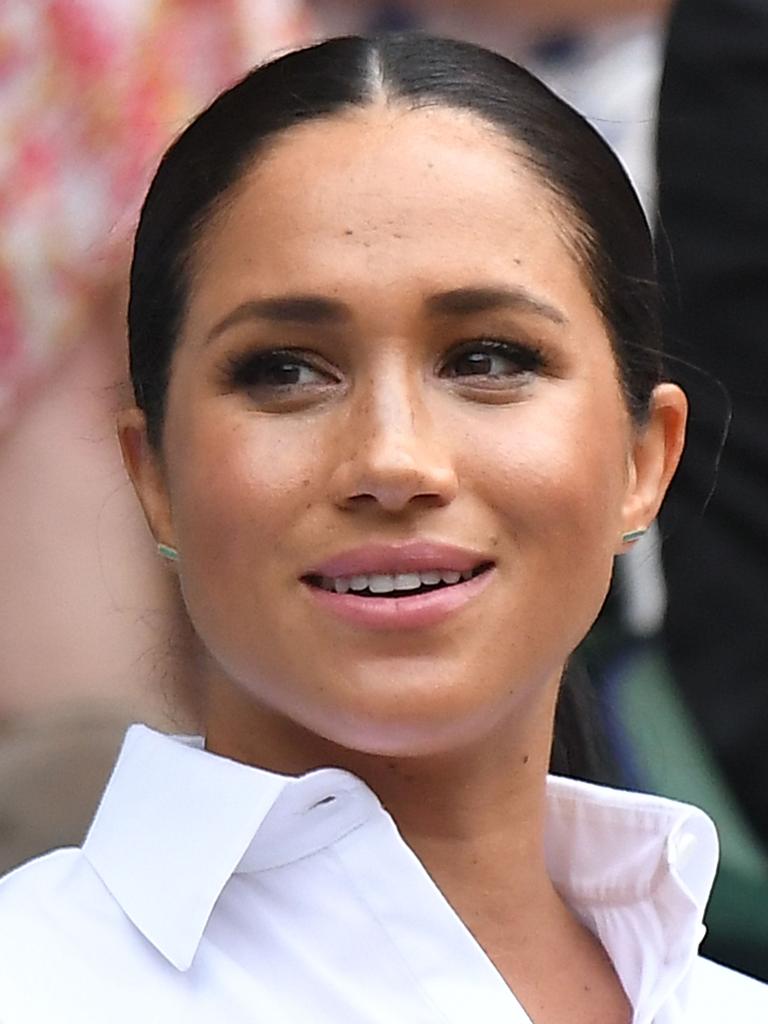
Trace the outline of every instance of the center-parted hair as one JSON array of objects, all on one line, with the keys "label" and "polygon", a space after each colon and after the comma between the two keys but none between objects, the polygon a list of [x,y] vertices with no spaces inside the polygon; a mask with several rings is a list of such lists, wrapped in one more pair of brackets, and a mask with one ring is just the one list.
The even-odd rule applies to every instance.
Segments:
[{"label": "center-parted hair", "polygon": [[436,106],[471,112],[502,135],[556,199],[567,238],[612,340],[619,376],[631,414],[641,423],[660,372],[659,316],[653,249],[647,222],[630,182],[614,154],[589,123],[528,72],[505,57],[469,43],[408,32],[394,35],[335,38],[285,55],[255,68],[202,112],[167,150],[149,190],[137,230],[132,264],[128,316],[131,374],[136,402],[145,411],[151,444],[161,447],[164,409],[172,355],[187,306],[191,256],[211,217],[270,142],[294,126],[383,100],[407,109]]}]

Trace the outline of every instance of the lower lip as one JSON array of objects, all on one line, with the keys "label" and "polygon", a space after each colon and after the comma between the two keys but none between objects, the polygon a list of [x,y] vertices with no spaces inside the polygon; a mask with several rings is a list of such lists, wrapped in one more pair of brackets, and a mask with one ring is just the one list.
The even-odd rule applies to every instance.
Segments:
[{"label": "lower lip", "polygon": [[312,600],[325,609],[351,624],[369,629],[394,631],[425,628],[439,624],[473,600],[488,586],[495,571],[491,568],[476,577],[461,583],[440,588],[432,592],[395,598],[362,597],[350,592],[341,594],[304,584]]}]

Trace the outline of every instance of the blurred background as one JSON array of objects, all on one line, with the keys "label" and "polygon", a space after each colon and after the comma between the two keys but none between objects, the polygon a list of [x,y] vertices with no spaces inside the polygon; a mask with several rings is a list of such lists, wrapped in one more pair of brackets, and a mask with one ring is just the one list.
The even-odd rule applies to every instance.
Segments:
[{"label": "blurred background", "polygon": [[526,65],[590,119],[622,159],[655,229],[664,296],[669,373],[687,387],[693,410],[688,450],[659,525],[622,561],[607,606],[580,657],[595,693],[595,729],[605,734],[612,759],[605,780],[689,800],[709,810],[720,830],[723,860],[708,918],[707,954],[768,980],[768,276],[768,137],[763,122],[768,96],[768,4],[763,0],[408,0],[396,3],[331,0],[1,0],[0,25],[0,873],[50,848],[82,840],[128,723],[138,719],[178,732],[194,727],[194,712],[182,690],[186,650],[170,578],[159,563],[119,459],[114,432],[114,411],[127,400],[124,321],[130,239],[141,200],[160,155],[193,114],[252,64],[287,48],[335,33],[418,27],[487,44]]}]

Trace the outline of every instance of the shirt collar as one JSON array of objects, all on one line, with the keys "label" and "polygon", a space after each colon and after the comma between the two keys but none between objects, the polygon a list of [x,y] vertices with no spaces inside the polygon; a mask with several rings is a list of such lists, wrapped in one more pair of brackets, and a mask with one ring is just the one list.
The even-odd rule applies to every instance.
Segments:
[{"label": "shirt collar", "polygon": [[[189,969],[215,904],[229,879],[239,870],[258,870],[296,859],[339,839],[382,808],[372,793],[357,777],[339,769],[322,769],[294,778],[247,766],[204,751],[200,740],[167,737],[140,725],[130,729],[83,849],[85,856],[130,920],[163,956],[179,970]],[[703,911],[716,868],[717,844],[714,826],[702,811],[674,801],[551,777],[548,782],[547,860],[552,879],[569,903],[602,938],[634,1006],[650,986],[659,987],[648,968],[648,937],[639,935],[636,955],[627,941],[614,942],[612,929],[627,930],[626,908],[642,908],[643,932],[653,934],[652,962],[677,963],[681,973],[694,958],[702,933]],[[346,799],[325,807],[343,792]],[[310,814],[323,805],[323,814]]]},{"label": "shirt collar", "polygon": [[568,903],[602,940],[634,1008],[643,1007],[634,1021],[652,1021],[673,990],[684,1004],[687,978],[705,933],[703,916],[718,864],[718,841],[714,824],[704,812],[693,806],[655,796],[611,789],[568,779],[549,777],[547,795],[548,814],[546,848],[550,876]]},{"label": "shirt collar", "polygon": [[[180,971],[189,969],[212,911],[227,882],[247,858],[242,869],[257,870],[306,855],[354,827],[370,810],[376,799],[356,777],[337,769],[322,769],[298,778],[257,769],[204,751],[200,738],[166,736],[138,724],[129,729],[112,775],[83,846],[84,855],[129,919],[158,951]],[[342,791],[353,790],[357,800],[345,801],[346,821],[339,823],[338,816],[323,814],[322,825],[303,819],[299,829],[292,819]],[[350,808],[356,819],[349,820]]]}]

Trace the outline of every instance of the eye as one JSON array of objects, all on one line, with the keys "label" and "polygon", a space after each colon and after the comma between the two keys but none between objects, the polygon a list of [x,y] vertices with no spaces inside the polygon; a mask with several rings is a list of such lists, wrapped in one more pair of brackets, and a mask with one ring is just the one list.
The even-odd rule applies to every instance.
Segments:
[{"label": "eye", "polygon": [[482,338],[462,343],[451,351],[443,362],[441,376],[477,384],[494,383],[508,386],[526,375],[541,369],[544,363],[543,357],[536,348],[516,342],[490,338]]},{"label": "eye", "polygon": [[228,370],[230,386],[268,395],[323,387],[337,382],[337,377],[328,369],[319,366],[310,354],[294,350],[268,350],[235,357],[231,360]]}]

